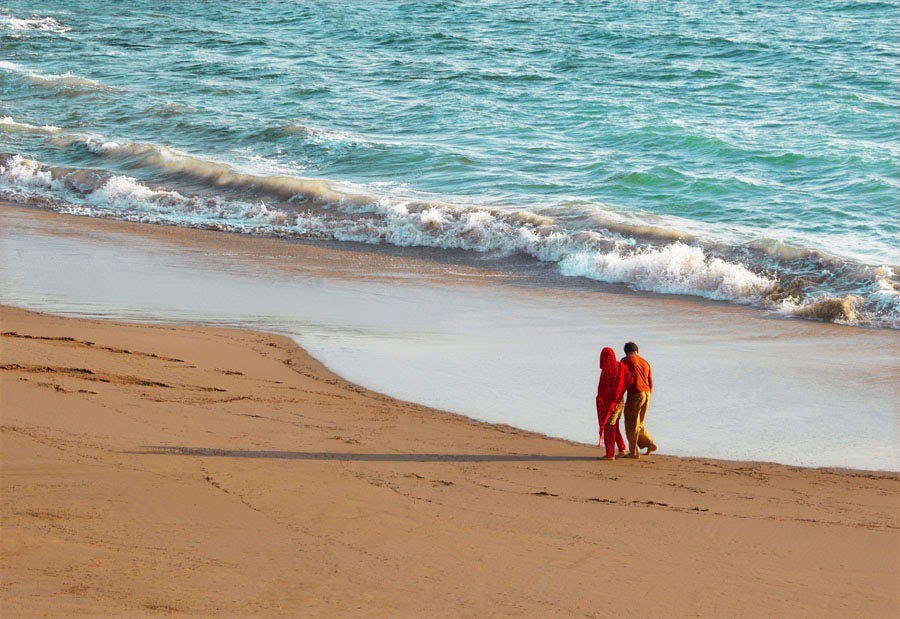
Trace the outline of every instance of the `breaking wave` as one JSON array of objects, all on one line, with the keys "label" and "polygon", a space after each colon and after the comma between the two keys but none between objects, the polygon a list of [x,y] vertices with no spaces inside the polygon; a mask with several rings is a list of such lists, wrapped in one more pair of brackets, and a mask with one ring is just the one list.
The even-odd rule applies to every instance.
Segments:
[{"label": "breaking wave", "polygon": [[[205,160],[152,144],[124,144],[83,136],[68,136],[49,131],[58,143],[77,144],[98,157],[113,158],[120,167],[152,171],[167,179],[168,186],[151,186],[131,176],[87,168],[50,167],[17,155],[0,155],[0,197],[51,208],[60,212],[251,234],[470,251],[499,257],[517,254],[555,265],[560,274],[631,286],[649,292],[689,295],[758,306],[787,315],[833,322],[900,328],[900,287],[895,267],[858,267],[853,294],[824,294],[807,280],[728,256],[739,251],[716,251],[717,244],[702,245],[690,236],[614,217],[601,217],[602,225],[589,229],[574,229],[553,218],[533,213],[409,200],[348,191],[322,180],[282,176],[260,176],[238,172],[225,164]],[[785,252],[790,260],[822,259],[817,253]],[[761,257],[780,253],[759,251]]]},{"label": "breaking wave", "polygon": [[151,168],[174,179],[201,184],[214,189],[232,189],[239,193],[281,200],[324,203],[351,198],[333,190],[325,181],[286,176],[259,176],[237,172],[227,165],[194,157],[170,148],[140,143],[121,143],[82,136],[60,136],[53,140],[58,145],[82,144],[91,153],[118,160],[128,167]]},{"label": "breaking wave", "polygon": [[777,282],[774,278],[752,272],[747,267],[708,255],[699,247],[686,245],[680,241],[663,247],[642,249],[630,253],[610,252],[579,252],[568,255],[560,262],[560,269],[565,275],[582,276],[611,283],[628,282],[646,290],[679,294],[693,294],[715,299],[748,302],[764,299],[776,290]]}]

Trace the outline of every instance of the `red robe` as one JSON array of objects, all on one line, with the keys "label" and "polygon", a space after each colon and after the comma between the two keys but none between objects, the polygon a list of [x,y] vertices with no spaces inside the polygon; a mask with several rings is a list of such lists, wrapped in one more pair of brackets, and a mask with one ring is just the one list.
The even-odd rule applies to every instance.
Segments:
[{"label": "red robe", "polygon": [[598,389],[596,399],[596,405],[600,434],[604,436],[607,457],[614,457],[614,444],[617,444],[620,450],[624,452],[625,446],[619,427],[618,420],[614,426],[607,426],[608,421],[633,381],[631,373],[625,365],[616,360],[614,351],[608,347],[603,349],[601,353],[600,364],[602,371],[598,384]]}]

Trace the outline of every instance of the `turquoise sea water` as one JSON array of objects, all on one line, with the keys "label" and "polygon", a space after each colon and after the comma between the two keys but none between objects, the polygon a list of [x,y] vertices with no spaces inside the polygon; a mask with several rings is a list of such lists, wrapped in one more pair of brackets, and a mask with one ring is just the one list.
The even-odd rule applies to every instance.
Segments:
[{"label": "turquoise sea water", "polygon": [[551,266],[560,276],[581,277],[662,293],[690,294],[759,306],[792,315],[895,328],[900,324],[900,2],[367,2],[123,3],[7,2],[0,11],[0,160],[0,196],[76,213],[256,233],[421,247],[431,253],[461,248],[490,262],[500,257],[519,256],[518,268]]}]

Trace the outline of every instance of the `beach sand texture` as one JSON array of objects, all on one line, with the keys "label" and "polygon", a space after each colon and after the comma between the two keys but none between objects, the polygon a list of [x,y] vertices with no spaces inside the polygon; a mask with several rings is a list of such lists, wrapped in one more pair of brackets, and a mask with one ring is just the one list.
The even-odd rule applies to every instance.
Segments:
[{"label": "beach sand texture", "polygon": [[286,337],[239,330],[112,323],[58,317],[5,307],[0,310],[0,410],[2,422],[2,607],[3,616],[97,613],[111,615],[164,613],[243,615],[305,614],[470,616],[475,615],[684,615],[897,616],[898,604],[898,475],[654,455],[637,461],[599,462],[597,449],[401,402],[353,385],[328,371]]}]

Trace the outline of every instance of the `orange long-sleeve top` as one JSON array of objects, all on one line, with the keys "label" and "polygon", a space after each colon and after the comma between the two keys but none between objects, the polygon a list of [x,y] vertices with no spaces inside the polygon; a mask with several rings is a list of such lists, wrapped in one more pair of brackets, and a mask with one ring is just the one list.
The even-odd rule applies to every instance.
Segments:
[{"label": "orange long-sleeve top", "polygon": [[641,357],[636,352],[622,357],[621,361],[629,370],[634,379],[628,390],[629,395],[639,392],[652,392],[653,386],[652,375],[650,365]]}]

